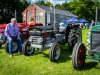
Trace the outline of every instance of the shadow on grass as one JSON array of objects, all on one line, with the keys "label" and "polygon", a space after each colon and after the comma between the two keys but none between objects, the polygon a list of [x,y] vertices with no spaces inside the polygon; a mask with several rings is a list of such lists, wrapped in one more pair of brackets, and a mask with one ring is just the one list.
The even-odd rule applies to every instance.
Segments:
[{"label": "shadow on grass", "polygon": [[2,46],[0,49],[0,53],[3,53],[1,51],[6,49]]},{"label": "shadow on grass", "polygon": [[[71,60],[70,54],[71,55],[72,54],[69,49],[68,46],[69,45],[64,45],[62,46],[61,47],[61,54],[59,60],[55,63],[61,63]],[[45,49],[44,51],[35,51],[35,53],[29,56],[29,57],[41,54],[43,54],[43,57],[45,57],[49,59],[49,54],[48,53],[44,53]]]},{"label": "shadow on grass", "polygon": [[[71,60],[71,57],[69,57],[72,53],[70,51],[68,47],[68,45],[63,45],[65,46],[61,46],[61,53],[60,57],[58,61],[55,62],[57,63],[61,63]],[[47,54],[43,53],[44,57],[49,58],[49,54]]]},{"label": "shadow on grass", "polygon": [[89,70],[93,68],[100,69],[100,68],[95,67],[98,65],[98,62],[88,62],[87,64],[86,62],[83,70]]},{"label": "shadow on grass", "polygon": [[62,63],[68,61],[72,60],[71,59],[71,57],[70,57],[72,53],[70,51],[68,47],[68,45],[63,45],[65,46],[61,46],[61,52],[60,59],[55,63]]},{"label": "shadow on grass", "polygon": [[3,45],[0,49],[0,50],[4,50],[5,48]]},{"label": "shadow on grass", "polygon": [[29,57],[41,54],[43,54],[43,51],[35,51],[34,53],[28,56]]}]

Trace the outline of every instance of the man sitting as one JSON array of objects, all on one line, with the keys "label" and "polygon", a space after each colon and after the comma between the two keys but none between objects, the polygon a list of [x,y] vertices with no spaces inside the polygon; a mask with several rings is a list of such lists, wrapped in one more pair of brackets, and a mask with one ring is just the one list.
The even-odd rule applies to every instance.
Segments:
[{"label": "man sitting", "polygon": [[18,45],[18,54],[22,54],[22,45],[21,47],[22,43],[22,42],[20,38],[20,32],[18,26],[17,22],[16,24],[16,20],[17,19],[13,18],[11,19],[11,23],[8,23],[5,29],[5,33],[4,34],[6,35],[8,42],[9,45],[8,46],[10,57],[11,59],[13,57],[12,46],[12,42],[13,40],[17,41]]}]

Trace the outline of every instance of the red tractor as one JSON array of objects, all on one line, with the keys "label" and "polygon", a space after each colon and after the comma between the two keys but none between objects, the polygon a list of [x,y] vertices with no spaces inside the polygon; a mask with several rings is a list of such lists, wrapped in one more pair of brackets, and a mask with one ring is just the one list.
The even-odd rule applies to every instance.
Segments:
[{"label": "red tractor", "polygon": [[[29,27],[32,26],[30,27],[39,26],[43,26],[43,24],[41,23],[36,23],[36,9],[34,8],[30,9],[26,9],[24,12],[26,16],[25,19],[26,20],[22,23],[18,23],[18,26],[20,30],[20,34],[21,32],[20,36],[22,40],[22,42],[23,42],[29,38],[30,36],[29,31]],[[5,49],[7,53],[9,52],[8,47],[8,41],[6,41],[6,35],[5,37],[4,32],[5,30],[6,24],[0,24],[0,47],[3,46],[1,45],[5,43]],[[34,12],[34,24],[32,25],[29,25],[27,22],[28,18],[27,20],[27,13],[29,10],[33,10]],[[13,52],[16,52],[18,47],[18,45],[16,41],[13,41],[12,48]]]},{"label": "red tractor", "polygon": [[5,29],[6,25],[7,24],[0,24],[0,49],[3,43],[4,44],[6,40],[6,38],[4,34]]}]

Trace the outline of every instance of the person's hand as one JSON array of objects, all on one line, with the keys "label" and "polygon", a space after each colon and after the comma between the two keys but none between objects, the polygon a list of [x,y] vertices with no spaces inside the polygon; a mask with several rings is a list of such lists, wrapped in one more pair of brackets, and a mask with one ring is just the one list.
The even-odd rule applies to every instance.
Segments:
[{"label": "person's hand", "polygon": [[18,40],[21,40],[20,36],[19,38],[18,36]]},{"label": "person's hand", "polygon": [[9,38],[10,41],[12,41],[12,38]]}]

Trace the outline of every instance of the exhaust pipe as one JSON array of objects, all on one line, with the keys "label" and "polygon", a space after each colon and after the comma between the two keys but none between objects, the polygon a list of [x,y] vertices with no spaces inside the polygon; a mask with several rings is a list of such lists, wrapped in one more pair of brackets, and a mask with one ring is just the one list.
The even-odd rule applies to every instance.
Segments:
[{"label": "exhaust pipe", "polygon": [[96,10],[95,21],[95,26],[97,24],[98,20],[98,7],[96,5]]}]

